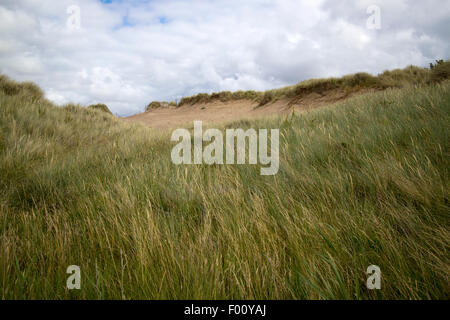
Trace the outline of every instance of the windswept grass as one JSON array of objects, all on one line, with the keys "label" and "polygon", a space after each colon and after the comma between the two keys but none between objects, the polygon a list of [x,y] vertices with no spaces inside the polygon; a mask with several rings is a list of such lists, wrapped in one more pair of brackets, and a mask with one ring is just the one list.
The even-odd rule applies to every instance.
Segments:
[{"label": "windswept grass", "polygon": [[21,95],[23,99],[31,100],[35,101],[44,100],[44,94],[42,90],[35,84],[31,82],[22,82],[20,83],[10,79],[9,77],[0,74],[0,94],[8,96]]},{"label": "windswept grass", "polygon": [[93,109],[103,111],[101,112],[105,112],[111,114],[113,113],[110,110],[105,104],[99,103],[100,104],[95,104],[88,106],[89,109]]},{"label": "windswept grass", "polygon": [[[202,93],[181,99],[179,106],[187,104],[189,105],[201,103],[207,103],[215,101],[220,101],[224,102],[228,101],[244,99],[257,102],[261,106],[280,99],[298,99],[307,94],[313,93],[324,94],[332,90],[342,90],[347,93],[359,91],[363,89],[377,89],[382,90],[388,88],[401,88],[407,86],[424,84],[430,82],[431,79],[437,81],[449,78],[449,75],[438,77],[434,77],[435,71],[414,66],[409,66],[403,69],[398,69],[390,71],[386,71],[376,76],[373,76],[367,73],[358,73],[345,76],[340,78],[314,79],[308,80],[301,82],[296,85],[270,90],[264,92],[256,91],[242,91],[232,92],[228,91],[210,94]],[[450,62],[446,61],[440,68],[449,68]]]},{"label": "windswept grass", "polygon": [[[175,166],[170,159],[170,133],[157,133],[147,128],[122,122],[104,112],[73,106],[58,108],[45,101],[33,101],[25,91],[14,95],[0,94],[0,297],[4,299],[166,299],[437,299],[449,299],[449,250],[450,86],[448,82],[396,89],[356,97],[335,105],[282,118],[236,123],[235,127],[280,128],[280,172],[274,176],[260,176],[258,167],[249,165]],[[382,290],[368,291],[365,285],[367,266],[379,265],[382,272]],[[82,274],[81,290],[68,291],[65,286],[68,265],[80,265]]]}]

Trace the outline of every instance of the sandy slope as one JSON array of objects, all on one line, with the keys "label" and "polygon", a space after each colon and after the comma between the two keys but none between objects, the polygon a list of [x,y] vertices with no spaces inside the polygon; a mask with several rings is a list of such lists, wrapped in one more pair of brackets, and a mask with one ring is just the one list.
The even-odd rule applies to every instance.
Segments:
[{"label": "sandy slope", "polygon": [[288,114],[295,110],[305,110],[318,107],[339,101],[347,98],[353,95],[367,92],[367,90],[350,94],[339,90],[331,90],[324,94],[312,93],[300,98],[294,99],[282,99],[266,105],[258,107],[258,103],[247,100],[238,100],[225,102],[217,101],[205,104],[185,105],[177,108],[173,107],[155,109],[150,111],[124,118],[123,119],[127,121],[142,123],[154,128],[174,128],[182,126],[192,126],[194,120],[202,120],[205,124],[218,123],[225,123],[245,119],[252,119],[279,114],[280,115]]}]

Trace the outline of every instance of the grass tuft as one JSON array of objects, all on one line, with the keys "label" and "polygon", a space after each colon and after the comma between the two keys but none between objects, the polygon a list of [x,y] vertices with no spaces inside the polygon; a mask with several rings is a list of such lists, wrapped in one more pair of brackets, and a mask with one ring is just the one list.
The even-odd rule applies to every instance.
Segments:
[{"label": "grass tuft", "polygon": [[94,104],[87,107],[90,109],[99,110],[106,113],[112,114],[112,113],[108,107],[104,104],[98,103],[100,104]]}]

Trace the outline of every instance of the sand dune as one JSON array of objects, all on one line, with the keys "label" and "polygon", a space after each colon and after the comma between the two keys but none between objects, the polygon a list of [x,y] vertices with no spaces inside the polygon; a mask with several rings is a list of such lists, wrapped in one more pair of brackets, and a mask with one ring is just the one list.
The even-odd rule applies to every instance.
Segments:
[{"label": "sand dune", "polygon": [[123,118],[125,121],[138,122],[154,128],[174,128],[186,124],[191,124],[195,120],[202,120],[205,124],[218,123],[225,123],[245,119],[253,119],[275,115],[285,115],[294,111],[306,110],[319,107],[346,99],[356,94],[366,93],[373,90],[366,89],[351,93],[346,92],[340,89],[330,90],[322,94],[316,93],[310,93],[300,98],[292,99],[281,99],[263,106],[258,106],[257,102],[246,100],[234,100],[225,102],[217,101],[209,103],[200,103],[192,105],[183,105],[179,107],[172,107],[160,108],[139,114]]}]

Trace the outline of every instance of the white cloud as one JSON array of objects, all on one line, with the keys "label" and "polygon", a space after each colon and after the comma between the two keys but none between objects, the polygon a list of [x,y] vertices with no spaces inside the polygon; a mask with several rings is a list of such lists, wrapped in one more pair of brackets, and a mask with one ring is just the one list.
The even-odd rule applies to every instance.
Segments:
[{"label": "white cloud", "polygon": [[64,104],[69,102],[65,97],[54,90],[54,89],[51,88],[47,90],[46,95],[47,98],[58,104]]},{"label": "white cloud", "polygon": [[[152,100],[169,100],[200,92],[247,89],[261,90],[295,83],[306,78],[335,76],[358,71],[379,72],[385,69],[413,64],[424,65],[436,58],[449,58],[449,37],[448,33],[450,6],[448,1],[411,2],[406,0],[393,1],[346,1],[252,0],[247,1],[227,0],[113,1],[107,4],[92,0],[3,0],[0,6],[0,71],[16,79],[36,81],[46,92],[48,97],[57,103],[73,102],[87,104],[99,102],[106,103],[114,112],[124,115],[139,112]],[[373,4],[381,7],[381,30],[366,29],[367,7]],[[76,4],[80,9],[81,30],[69,30],[66,25],[69,15],[66,8]]]}]

